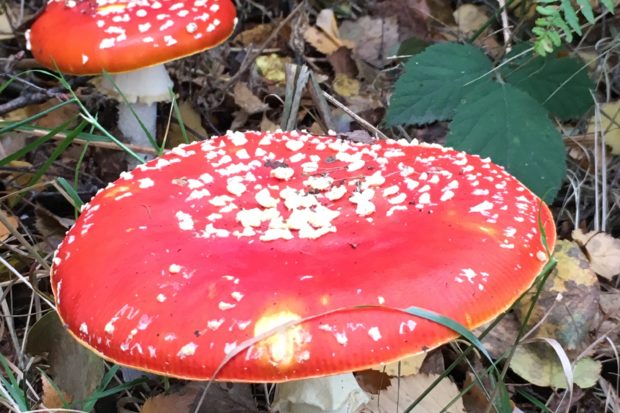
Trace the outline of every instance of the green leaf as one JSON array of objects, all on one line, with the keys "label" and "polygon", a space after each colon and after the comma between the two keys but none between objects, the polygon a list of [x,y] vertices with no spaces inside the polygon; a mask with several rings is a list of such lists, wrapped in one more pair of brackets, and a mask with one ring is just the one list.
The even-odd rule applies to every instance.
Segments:
[{"label": "green leaf", "polygon": [[564,17],[569,26],[578,34],[581,35],[582,33],[578,17],[574,9],[570,0],[561,0],[561,7],[564,14]]},{"label": "green leaf", "polygon": [[[587,73],[587,69],[580,60],[569,57],[558,57],[554,54],[546,57],[524,57],[516,59],[503,66],[501,70],[502,75],[505,80],[527,93],[543,105],[553,115],[563,120],[578,118],[583,116],[594,104],[589,90],[595,88]],[[505,58],[508,59],[524,49],[520,44]]]},{"label": "green leaf", "polygon": [[461,45],[454,43],[442,43],[428,47],[425,51],[410,59],[405,66],[405,72],[396,83],[386,120],[389,125],[404,124],[419,124],[448,119],[452,117],[463,96],[470,90],[474,90],[491,82],[492,63],[478,47],[470,45]]},{"label": "green leaf", "polygon": [[468,95],[457,110],[447,138],[448,145],[467,152],[485,157],[490,157],[494,162],[503,166],[539,196],[548,202],[552,200],[559,189],[565,174],[565,151],[562,139],[547,116],[546,109],[525,93],[510,85],[495,84],[484,93]]},{"label": "green leaf", "polygon": [[614,0],[601,0],[601,2],[607,10],[610,13],[614,14],[615,12],[615,7]]},{"label": "green leaf", "polygon": [[578,5],[581,7],[581,12],[588,22],[588,23],[593,24],[595,23],[595,18],[593,12],[592,6],[590,2],[590,0],[576,0]]}]

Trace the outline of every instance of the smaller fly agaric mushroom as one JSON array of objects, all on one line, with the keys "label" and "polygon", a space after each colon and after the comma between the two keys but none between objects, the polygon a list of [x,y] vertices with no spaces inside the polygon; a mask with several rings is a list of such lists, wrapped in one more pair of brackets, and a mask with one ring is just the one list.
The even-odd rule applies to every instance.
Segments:
[{"label": "smaller fly agaric mushroom", "polygon": [[[455,338],[455,331],[403,311],[411,305],[437,312],[473,329],[505,311],[533,283],[555,242],[554,220],[546,205],[517,180],[491,161],[439,146],[387,140],[368,144],[297,132],[237,133],[178,147],[124,175],[93,198],[56,252],[51,275],[58,311],[71,333],[82,343],[109,360],[135,368],[186,379],[273,382],[315,378],[361,370],[423,352]],[[541,227],[546,232],[548,245],[542,244]]]},{"label": "smaller fly agaric mushroom", "polygon": [[[98,74],[104,71],[115,74],[112,79],[130,105],[120,98],[118,127],[130,142],[142,146],[152,146],[148,138],[156,135],[156,102],[169,99],[172,83],[163,63],[216,47],[230,36],[236,23],[236,10],[231,0],[52,0],[47,3],[46,9],[34,23],[28,35],[30,48],[36,60],[49,68],[76,75]],[[143,129],[135,117],[140,119],[148,134]],[[113,85],[107,85],[107,89],[113,90]]]}]

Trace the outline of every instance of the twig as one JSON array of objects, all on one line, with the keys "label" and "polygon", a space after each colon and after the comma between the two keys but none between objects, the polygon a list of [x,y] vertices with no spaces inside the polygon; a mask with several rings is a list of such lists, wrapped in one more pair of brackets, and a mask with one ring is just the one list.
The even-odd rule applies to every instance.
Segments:
[{"label": "twig", "polygon": [[508,53],[511,49],[510,43],[511,35],[508,17],[506,4],[506,0],[497,0],[500,7],[501,12],[500,13],[505,47]]},{"label": "twig", "polygon": [[328,101],[342,110],[351,117],[371,132],[375,133],[375,134],[383,139],[389,139],[385,134],[365,120],[351,110],[339,101],[329,94],[323,90],[323,95]]}]

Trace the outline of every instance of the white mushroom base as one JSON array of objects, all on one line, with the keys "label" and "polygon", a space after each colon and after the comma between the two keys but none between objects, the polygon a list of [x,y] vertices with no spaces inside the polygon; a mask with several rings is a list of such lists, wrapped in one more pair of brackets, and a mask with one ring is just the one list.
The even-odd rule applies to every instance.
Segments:
[{"label": "white mushroom base", "polygon": [[339,375],[288,382],[278,385],[273,408],[281,413],[352,413],[369,401],[369,397],[359,386],[353,374],[348,373]]}]

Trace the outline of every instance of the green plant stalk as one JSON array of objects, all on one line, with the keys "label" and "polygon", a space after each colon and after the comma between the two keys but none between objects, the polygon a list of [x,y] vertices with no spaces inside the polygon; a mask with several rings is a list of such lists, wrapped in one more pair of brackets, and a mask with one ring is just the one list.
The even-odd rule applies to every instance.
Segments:
[{"label": "green plant stalk", "polygon": [[28,153],[34,150],[41,145],[45,143],[54,137],[58,133],[65,130],[68,126],[73,120],[68,120],[57,127],[53,129],[47,134],[38,138],[32,142],[20,149],[4,158],[0,162],[0,166],[4,166],[13,161],[24,157]]},{"label": "green plant stalk", "polygon": [[0,129],[0,135],[13,130],[17,128],[26,124],[31,123],[37,120],[58,109],[72,103],[78,103],[77,98],[75,98],[62,102],[55,106],[51,108],[46,109],[34,115],[20,121],[12,122],[7,126]]},{"label": "green plant stalk", "polygon": [[66,137],[61,142],[54,150],[39,169],[37,171],[30,180],[28,185],[34,185],[45,173],[56,159],[62,154],[75,138],[87,125],[87,121],[82,121],[78,127],[72,131],[68,133]]}]

